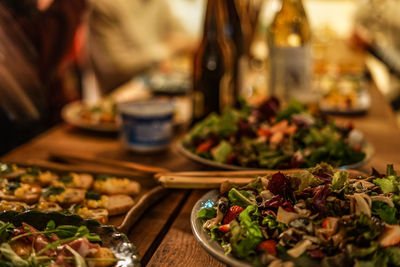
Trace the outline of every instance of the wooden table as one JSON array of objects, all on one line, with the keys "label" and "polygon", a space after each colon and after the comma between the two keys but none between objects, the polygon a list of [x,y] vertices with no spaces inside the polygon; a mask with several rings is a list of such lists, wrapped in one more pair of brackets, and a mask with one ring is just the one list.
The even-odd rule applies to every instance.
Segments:
[{"label": "wooden table", "polygon": [[[143,265],[156,266],[225,266],[205,252],[192,235],[189,222],[190,212],[194,204],[206,191],[202,190],[171,190],[168,195],[148,210],[132,228],[128,237],[134,242],[142,259]],[[2,157],[3,161],[25,163],[32,159],[39,160],[46,160],[49,153],[58,151],[80,153],[106,158],[140,162],[145,164],[161,166],[173,170],[197,170],[203,167],[184,158],[173,148],[163,154],[153,155],[139,155],[131,153],[123,149],[116,135],[96,134],[84,131],[63,124],[53,128],[26,144],[14,150]],[[369,171],[371,166],[383,171],[387,163],[394,163],[400,171],[398,156],[400,149],[400,132],[396,124],[395,118],[384,98],[375,88],[371,88],[372,107],[366,116],[350,118],[346,117],[338,118],[343,121],[352,120],[357,128],[362,131],[375,148],[375,153],[371,161],[362,170]],[[98,166],[99,170],[108,171],[106,167]]]}]

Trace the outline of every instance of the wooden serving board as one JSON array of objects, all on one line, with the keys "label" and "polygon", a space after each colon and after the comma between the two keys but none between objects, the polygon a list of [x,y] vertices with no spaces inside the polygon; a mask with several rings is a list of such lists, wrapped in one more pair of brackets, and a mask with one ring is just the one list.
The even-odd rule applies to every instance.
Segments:
[{"label": "wooden serving board", "polygon": [[[128,178],[140,183],[141,187],[140,194],[131,197],[134,199],[135,203],[126,214],[113,216],[109,216],[108,223],[106,223],[114,226],[121,232],[127,233],[133,224],[138,220],[145,210],[166,195],[167,189],[163,188],[156,180],[151,177],[132,176],[129,172],[115,171],[116,172],[106,174],[122,178]],[[71,172],[82,173],[87,173],[92,175],[103,174],[106,173],[96,170],[95,168],[78,166],[73,166],[50,162],[42,161],[28,161],[28,163],[10,162],[3,162],[6,163],[13,163],[19,166],[24,167],[38,166],[42,170],[48,170],[60,175]]]}]

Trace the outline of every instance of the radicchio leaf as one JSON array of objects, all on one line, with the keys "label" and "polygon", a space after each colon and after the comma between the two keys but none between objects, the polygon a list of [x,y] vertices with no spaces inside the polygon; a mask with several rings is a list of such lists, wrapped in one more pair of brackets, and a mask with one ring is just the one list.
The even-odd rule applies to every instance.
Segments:
[{"label": "radicchio leaf", "polygon": [[279,195],[281,197],[286,201],[290,200],[288,199],[293,199],[294,193],[298,188],[300,182],[298,179],[294,179],[296,178],[291,179],[280,172],[273,174],[272,176],[269,180],[268,184],[267,189],[275,195]]},{"label": "radicchio leaf", "polygon": [[293,212],[294,210],[292,204],[284,199],[278,195],[276,195],[271,198],[271,199],[265,201],[263,207],[268,210],[262,213],[270,213],[267,211],[272,210],[273,210],[275,215],[275,212],[277,212],[278,208],[281,207],[287,211]]},{"label": "radicchio leaf", "polygon": [[326,199],[330,191],[329,189],[329,185],[327,184],[323,185],[321,185],[314,188],[313,187],[314,192],[313,196],[314,200],[313,205],[314,210],[318,212],[320,216],[325,213],[326,207]]},{"label": "radicchio leaf", "polygon": [[333,175],[327,172],[325,172],[321,169],[316,173],[313,174],[318,177],[320,179],[326,184],[330,184],[332,183]]},{"label": "radicchio leaf", "polygon": [[285,175],[280,172],[273,174],[268,183],[267,189],[275,195],[278,195],[284,197],[286,196],[287,187],[288,189],[290,186],[290,180]]},{"label": "radicchio leaf", "polygon": [[253,110],[253,114],[257,119],[261,121],[264,120],[268,120],[276,116],[276,115],[279,110],[280,105],[279,100],[275,97],[270,97],[269,99],[264,102],[259,106],[255,109]]},{"label": "radicchio leaf", "polygon": [[251,125],[248,121],[242,119],[238,121],[238,130],[237,134],[239,138],[243,136],[250,137],[256,137],[256,134],[253,129]]}]

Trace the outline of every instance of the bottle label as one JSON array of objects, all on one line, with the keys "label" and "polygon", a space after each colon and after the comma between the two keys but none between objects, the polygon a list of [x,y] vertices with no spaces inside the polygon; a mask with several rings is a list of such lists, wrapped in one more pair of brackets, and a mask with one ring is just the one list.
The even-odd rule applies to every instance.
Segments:
[{"label": "bottle label", "polygon": [[199,91],[193,91],[193,119],[197,119],[202,117],[204,115],[205,111],[204,104],[205,106],[204,100],[204,96],[203,92]]},{"label": "bottle label", "polygon": [[[239,95],[234,96],[237,98],[241,96],[246,95],[249,93],[245,91],[246,89],[245,84],[246,78],[248,74],[248,69],[249,61],[247,55],[243,54],[239,59],[238,66],[238,90],[237,94]],[[234,101],[237,101],[237,99],[234,99]]]},{"label": "bottle label", "polygon": [[286,99],[295,98],[302,102],[315,102],[317,97],[316,93],[312,89],[311,82],[312,76],[312,72],[311,49],[310,45],[305,45],[301,47],[282,47],[272,46],[270,49],[270,92],[279,97]]}]

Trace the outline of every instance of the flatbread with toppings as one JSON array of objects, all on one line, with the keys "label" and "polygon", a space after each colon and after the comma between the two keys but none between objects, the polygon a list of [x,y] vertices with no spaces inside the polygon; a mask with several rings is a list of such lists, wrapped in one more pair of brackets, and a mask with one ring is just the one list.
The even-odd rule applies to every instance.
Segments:
[{"label": "flatbread with toppings", "polygon": [[139,193],[140,191],[140,185],[138,182],[131,180],[127,178],[120,178],[109,176],[101,175],[103,176],[98,176],[94,182],[93,187],[94,191],[104,194],[112,195],[119,194],[134,195]]},{"label": "flatbread with toppings", "polygon": [[15,164],[10,164],[0,163],[0,212],[7,211],[16,211],[35,210],[43,212],[61,212],[78,214],[85,218],[96,219],[102,222],[106,222],[109,216],[117,215],[126,213],[135,203],[131,196],[140,193],[140,184],[127,178],[119,178],[106,175],[99,175],[96,180],[91,174],[70,172],[62,175],[50,171],[42,170],[36,167],[20,167]]},{"label": "flatbread with toppings", "polygon": [[77,188],[88,189],[92,187],[93,181],[94,180],[92,175],[84,173],[79,174],[77,173],[69,173],[69,174],[61,176],[59,179],[51,181],[53,186],[58,186],[72,188]]},{"label": "flatbread with toppings", "polygon": [[28,204],[32,204],[38,201],[41,191],[41,187],[34,185],[23,183],[15,182],[11,182],[5,181],[2,188],[0,192],[0,199],[2,200],[15,201],[19,201],[24,202]]},{"label": "flatbread with toppings", "polygon": [[59,204],[62,206],[70,206],[73,204],[82,203],[84,200],[86,191],[82,189],[73,188],[55,187],[51,187],[44,189],[42,193],[41,200],[44,201],[54,202]]},{"label": "flatbread with toppings", "polygon": [[108,211],[109,215],[115,215],[122,214],[129,210],[134,204],[134,200],[130,196],[126,195],[101,195],[93,191],[91,191],[86,193],[86,199],[83,205],[91,209],[104,208]]}]

